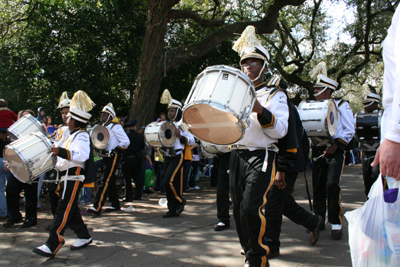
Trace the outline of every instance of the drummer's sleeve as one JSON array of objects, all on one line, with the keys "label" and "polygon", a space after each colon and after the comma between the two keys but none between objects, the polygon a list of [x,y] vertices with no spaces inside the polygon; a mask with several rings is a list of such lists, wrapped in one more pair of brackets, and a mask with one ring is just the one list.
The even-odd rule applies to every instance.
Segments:
[{"label": "drummer's sleeve", "polygon": [[342,123],[343,127],[343,131],[338,133],[338,134],[333,136],[334,142],[340,149],[345,150],[349,143],[351,141],[355,134],[354,120],[352,111],[348,102],[346,101],[338,107],[338,112],[340,113],[341,117],[341,122],[337,123]]},{"label": "drummer's sleeve", "polygon": [[59,150],[59,157],[76,162],[84,162],[89,159],[90,153],[90,138],[88,133],[84,132],[82,133],[78,133],[74,140],[72,142],[69,149],[64,148],[60,147]]},{"label": "drummer's sleeve", "polygon": [[193,135],[184,131],[180,130],[181,134],[180,142],[183,144],[189,145],[190,146],[195,144],[195,140]]},{"label": "drummer's sleeve", "polygon": [[120,124],[116,125],[112,128],[112,129],[118,141],[118,145],[117,145],[116,149],[124,150],[130,145],[130,141],[129,138],[125,132]]},{"label": "drummer's sleeve", "polygon": [[258,115],[258,120],[262,128],[263,132],[267,135],[272,138],[280,139],[286,135],[288,130],[288,126],[289,110],[287,101],[288,101],[286,94],[282,91],[278,91],[265,103],[261,103],[264,107],[262,115]]}]

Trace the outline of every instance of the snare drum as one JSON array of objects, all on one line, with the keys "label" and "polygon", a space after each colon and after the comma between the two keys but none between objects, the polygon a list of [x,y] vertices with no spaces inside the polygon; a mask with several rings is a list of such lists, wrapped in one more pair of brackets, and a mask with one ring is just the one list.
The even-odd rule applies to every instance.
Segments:
[{"label": "snare drum", "polygon": [[165,122],[153,122],[146,126],[144,134],[145,134],[145,138],[147,143],[152,147],[172,147],[175,143],[177,138],[175,132],[176,128],[174,124],[173,123],[168,121],[163,121]]},{"label": "snare drum", "polygon": [[307,101],[303,101],[299,104],[298,109],[299,115],[302,122],[303,126],[307,133],[308,137],[331,137],[335,135],[337,128],[338,118],[338,114],[336,105],[333,100],[311,100]]},{"label": "snare drum", "polygon": [[6,165],[16,178],[22,182],[25,183],[38,177],[42,174],[54,168],[56,163],[56,157],[51,156],[49,157],[49,153],[52,147],[52,143],[50,141],[44,134],[37,132],[24,137],[20,138],[6,146],[3,152],[4,160]]},{"label": "snare drum", "polygon": [[221,145],[228,145],[237,142],[243,137],[245,129],[248,128],[249,119],[256,97],[255,91],[252,81],[242,72],[238,69],[223,65],[207,67],[203,72],[198,75],[193,85],[185,103],[183,110],[183,128],[199,139],[211,143]]},{"label": "snare drum", "polygon": [[46,132],[45,130],[39,121],[33,116],[29,114],[23,116],[17,121],[7,129],[11,141],[15,141],[19,138],[30,135],[32,133],[38,132],[42,133],[46,136]]},{"label": "snare drum", "polygon": [[108,132],[107,128],[101,125],[96,125],[91,129],[89,130],[91,139],[93,145],[96,149],[101,150],[106,148],[109,142],[110,136],[109,132]]},{"label": "snare drum", "polygon": [[230,149],[228,145],[217,145],[206,142],[201,140],[200,142],[201,144],[201,149],[203,154],[205,158],[213,158],[215,154],[221,153],[225,153],[230,152]]},{"label": "snare drum", "polygon": [[374,141],[372,142],[380,141],[380,130],[382,115],[383,114],[382,110],[370,113],[358,112],[355,117],[356,127],[355,125],[356,132],[356,136],[359,142],[365,142]]}]

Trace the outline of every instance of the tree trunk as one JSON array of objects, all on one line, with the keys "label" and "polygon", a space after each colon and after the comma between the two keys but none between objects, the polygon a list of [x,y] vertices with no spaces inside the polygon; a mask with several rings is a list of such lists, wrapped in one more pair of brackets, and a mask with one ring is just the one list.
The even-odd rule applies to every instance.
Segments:
[{"label": "tree trunk", "polygon": [[173,6],[177,4],[180,0],[150,0],[149,2],[148,15],[146,23],[146,30],[139,67],[138,79],[130,112],[130,118],[135,118],[138,122],[139,127],[144,126],[151,122],[154,118],[154,109],[158,100],[158,94],[160,87],[160,83],[162,79],[163,68],[164,48],[164,40],[169,17],[168,15]]}]

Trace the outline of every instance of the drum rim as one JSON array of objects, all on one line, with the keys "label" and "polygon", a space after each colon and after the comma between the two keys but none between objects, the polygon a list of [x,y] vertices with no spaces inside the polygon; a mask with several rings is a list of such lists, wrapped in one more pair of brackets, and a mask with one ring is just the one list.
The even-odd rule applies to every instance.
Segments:
[{"label": "drum rim", "polygon": [[94,125],[92,129],[90,129],[89,133],[90,139],[94,148],[101,150],[106,148],[108,145],[110,141],[109,135],[108,137],[108,141],[106,145],[104,147],[100,148],[95,146],[93,141],[92,138],[92,134],[95,129],[99,127],[99,128],[103,128],[108,132],[109,132],[107,128],[103,125],[99,124],[95,124],[97,125]]}]

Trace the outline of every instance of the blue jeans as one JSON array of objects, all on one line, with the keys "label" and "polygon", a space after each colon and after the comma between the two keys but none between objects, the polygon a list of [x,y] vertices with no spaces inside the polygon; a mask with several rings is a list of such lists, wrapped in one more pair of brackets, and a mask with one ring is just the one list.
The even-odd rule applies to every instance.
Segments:
[{"label": "blue jeans", "polygon": [[6,180],[9,174],[10,173],[6,173],[4,167],[3,158],[0,158],[0,216],[7,216],[7,203],[5,195],[5,188]]},{"label": "blue jeans", "polygon": [[[90,187],[83,187],[82,191],[83,189],[82,195],[80,199],[80,201],[84,202],[89,203],[91,202],[92,188]],[[95,163],[95,183],[97,183],[97,170],[101,168],[102,160],[97,160]]]}]

